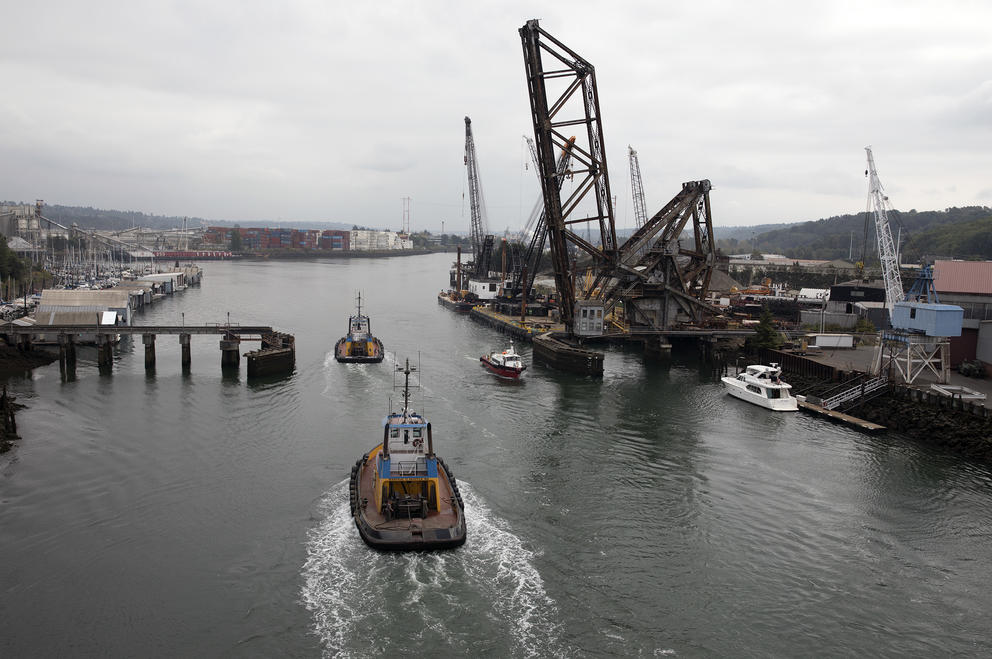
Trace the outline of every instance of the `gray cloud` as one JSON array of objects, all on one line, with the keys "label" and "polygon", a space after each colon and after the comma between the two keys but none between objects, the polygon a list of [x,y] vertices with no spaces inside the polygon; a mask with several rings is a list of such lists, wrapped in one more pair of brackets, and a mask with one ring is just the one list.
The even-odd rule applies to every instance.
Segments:
[{"label": "gray cloud", "polygon": [[[986,33],[992,10],[985,2],[881,2],[857,8],[833,0],[812,5],[780,2],[618,3],[447,2],[419,4],[389,0],[363,4],[287,2],[95,2],[16,3],[4,10],[5,36],[0,43],[0,75],[8,91],[0,101],[0,197],[259,222],[272,218],[329,219],[375,226],[399,226],[402,196],[413,198],[413,227],[468,229],[464,207],[463,116],[472,116],[492,227],[520,226],[539,191],[520,135],[531,132],[518,29],[528,18],[541,17],[542,26],[596,65],[613,190],[619,217],[630,211],[626,145],[638,149],[650,208],[659,209],[687,179],[711,178],[717,224],[734,225],[815,218],[859,210],[864,204],[864,146],[872,143],[883,181],[896,207],[922,209],[992,202],[988,191],[992,52]],[[960,190],[980,190],[978,199],[960,199]]]}]

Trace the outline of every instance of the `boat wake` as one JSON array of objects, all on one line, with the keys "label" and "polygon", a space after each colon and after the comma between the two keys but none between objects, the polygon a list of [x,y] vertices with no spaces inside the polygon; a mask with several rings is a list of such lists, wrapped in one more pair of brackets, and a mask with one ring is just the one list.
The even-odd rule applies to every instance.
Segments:
[{"label": "boat wake", "polygon": [[368,549],[362,542],[352,520],[347,501],[347,481],[340,482],[317,504],[316,515],[322,520],[308,534],[306,562],[303,567],[302,601],[313,616],[314,631],[322,643],[326,656],[366,656],[388,654],[488,654],[522,656],[565,656],[573,653],[562,647],[557,607],[546,592],[540,575],[533,562],[535,554],[496,517],[465,481],[460,482],[468,523],[468,540],[462,548],[446,552],[389,554]]},{"label": "boat wake", "polygon": [[341,373],[348,373],[348,386],[350,390],[357,390],[366,395],[373,395],[381,386],[381,378],[377,364],[355,363],[340,363],[336,361],[333,350],[326,353],[323,362],[324,386],[321,395],[326,398],[335,399],[336,394],[341,391],[341,385],[337,379]]}]

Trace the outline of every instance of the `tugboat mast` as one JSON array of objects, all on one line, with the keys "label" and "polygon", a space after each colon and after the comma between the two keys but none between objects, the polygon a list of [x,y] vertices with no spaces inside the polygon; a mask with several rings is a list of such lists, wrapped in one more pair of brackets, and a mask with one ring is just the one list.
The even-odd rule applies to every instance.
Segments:
[{"label": "tugboat mast", "polygon": [[404,367],[397,367],[397,370],[403,372],[405,377],[403,392],[403,413],[405,418],[409,410],[409,400],[410,396],[409,389],[409,382],[410,374],[416,371],[416,367],[411,367],[409,363],[409,358],[406,358]]}]

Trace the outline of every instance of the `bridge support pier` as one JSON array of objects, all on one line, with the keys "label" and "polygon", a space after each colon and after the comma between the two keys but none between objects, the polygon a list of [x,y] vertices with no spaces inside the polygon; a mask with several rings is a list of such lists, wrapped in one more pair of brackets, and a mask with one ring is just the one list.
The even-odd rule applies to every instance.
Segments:
[{"label": "bridge support pier", "polygon": [[644,357],[649,360],[663,360],[671,357],[672,346],[667,341],[664,336],[650,337],[644,338]]},{"label": "bridge support pier", "polygon": [[101,371],[109,370],[112,368],[113,356],[113,345],[112,336],[105,334],[97,334],[96,339],[98,358],[98,366]]},{"label": "bridge support pier", "polygon": [[60,372],[64,375],[74,373],[76,362],[75,339],[74,335],[61,333],[58,336],[59,352]]},{"label": "bridge support pier", "polygon": [[155,345],[156,335],[154,334],[142,334],[142,341],[145,347],[145,365],[146,369],[154,369],[156,361]]},{"label": "bridge support pier", "polygon": [[240,362],[240,339],[229,334],[223,339],[219,343],[222,354],[221,363],[222,369],[235,369],[239,368]]},{"label": "bridge support pier", "polygon": [[188,373],[191,368],[191,335],[187,333],[182,333],[178,335],[181,348],[181,365],[183,373]]}]

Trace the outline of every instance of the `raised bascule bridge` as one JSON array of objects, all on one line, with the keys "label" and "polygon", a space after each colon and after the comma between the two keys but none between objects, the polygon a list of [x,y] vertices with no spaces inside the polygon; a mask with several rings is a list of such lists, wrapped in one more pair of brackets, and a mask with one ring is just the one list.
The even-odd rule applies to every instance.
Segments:
[{"label": "raised bascule bridge", "polygon": [[[664,350],[669,336],[696,337],[703,341],[754,333],[749,330],[728,330],[713,321],[720,311],[706,302],[711,276],[717,262],[710,201],[710,180],[687,181],[671,201],[651,217],[638,215],[638,229],[622,244],[618,244],[594,66],[540,27],[538,20],[530,20],[520,29],[534,136],[535,159],[544,201],[543,227],[550,250],[562,330],[535,338],[535,356],[564,369],[595,374],[602,372],[602,354],[587,349],[583,344],[603,338],[644,342],[649,351]],[[585,281],[578,281],[576,262],[579,254],[590,263]],[[633,186],[638,199],[644,200],[638,165]],[[564,170],[554,156],[567,153],[570,162]],[[566,175],[571,184],[566,191],[561,184]]]}]

